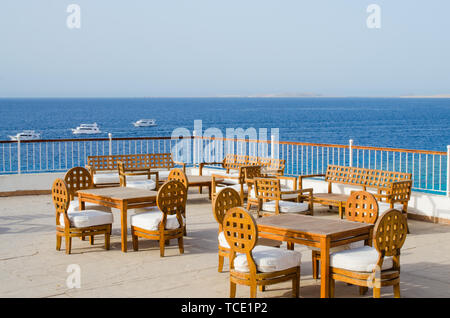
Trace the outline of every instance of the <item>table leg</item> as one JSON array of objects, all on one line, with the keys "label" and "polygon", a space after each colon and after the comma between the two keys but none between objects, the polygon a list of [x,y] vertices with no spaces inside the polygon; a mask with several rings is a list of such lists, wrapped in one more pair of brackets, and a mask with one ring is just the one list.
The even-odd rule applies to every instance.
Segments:
[{"label": "table leg", "polygon": [[121,242],[122,252],[127,252],[127,202],[123,202],[120,204],[121,216]]},{"label": "table leg", "polygon": [[330,238],[328,237],[324,237],[320,239],[321,257],[321,262],[320,266],[321,274],[321,298],[329,298],[330,294],[330,288],[329,265],[329,260],[330,242]]}]

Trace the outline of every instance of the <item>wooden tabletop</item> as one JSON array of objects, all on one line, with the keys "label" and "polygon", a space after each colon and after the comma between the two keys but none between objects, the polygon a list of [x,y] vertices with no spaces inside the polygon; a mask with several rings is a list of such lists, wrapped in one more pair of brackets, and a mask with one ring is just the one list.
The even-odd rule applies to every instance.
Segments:
[{"label": "wooden tabletop", "polygon": [[308,216],[295,214],[290,215],[288,214],[284,214],[280,215],[270,216],[257,219],[257,225],[269,228],[274,228],[294,232],[314,234],[320,236],[330,236],[334,234],[349,232],[355,230],[374,227],[373,225],[336,219],[329,219],[321,217]]},{"label": "wooden tabletop", "polygon": [[142,198],[153,197],[157,197],[157,191],[151,191],[143,189],[132,188],[124,187],[110,187],[106,188],[97,188],[93,189],[81,190],[77,191],[78,194],[83,194],[97,196],[106,198],[110,198],[116,200],[130,200]]}]

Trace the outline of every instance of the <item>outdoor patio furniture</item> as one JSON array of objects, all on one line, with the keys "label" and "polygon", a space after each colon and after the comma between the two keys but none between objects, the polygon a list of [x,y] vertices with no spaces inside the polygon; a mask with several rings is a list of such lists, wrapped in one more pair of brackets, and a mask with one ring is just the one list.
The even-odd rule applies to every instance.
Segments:
[{"label": "outdoor patio furniture", "polygon": [[247,184],[245,183],[244,170],[247,166],[238,167],[237,172],[229,173],[213,173],[211,176],[212,185],[211,189],[213,199],[219,191],[225,188],[231,188],[235,190],[239,193],[242,203],[247,196],[248,192]]},{"label": "outdoor patio furniture", "polygon": [[276,178],[285,182],[283,186],[280,181],[281,189],[281,199],[284,201],[297,201],[298,197],[298,193],[290,193],[290,191],[297,191],[297,177],[277,176],[271,176],[264,173],[261,166],[246,166],[242,167],[244,174],[244,179],[247,186],[248,191],[247,202],[247,208],[249,211],[253,205],[258,208],[259,204],[259,200],[256,195],[256,189],[255,178]]},{"label": "outdoor patio furniture", "polygon": [[[88,170],[82,167],[74,167],[67,171],[64,177],[64,181],[65,181],[69,191],[70,201],[68,212],[79,211],[79,203],[77,199],[76,200],[78,190],[90,189],[94,187],[93,186],[92,178]],[[100,205],[93,204],[87,201],[86,207],[91,210],[97,210],[107,212],[111,212],[111,208]]]},{"label": "outdoor patio furniture", "polygon": [[157,197],[157,209],[155,206],[154,211],[135,214],[131,216],[130,220],[131,226],[131,232],[133,243],[133,249],[138,252],[138,237],[159,241],[160,251],[160,256],[164,257],[166,241],[177,238],[180,254],[184,253],[183,237],[186,214],[187,189],[184,184],[176,180],[170,180],[160,187]]},{"label": "outdoor patio furniture", "polygon": [[223,230],[227,241],[230,247],[230,297],[234,298],[236,294],[236,284],[245,285],[250,287],[250,297],[255,298],[257,294],[257,286],[263,287],[286,281],[292,281],[292,296],[298,299],[300,286],[300,275],[301,253],[296,251],[291,251],[273,247],[263,246],[256,246],[258,238],[258,228],[255,219],[244,208],[236,207],[229,210],[226,214],[223,221]]},{"label": "outdoor patio furniture", "polygon": [[[125,164],[121,161],[117,162],[119,178],[121,187],[125,187],[136,188],[141,189],[154,190],[158,188],[159,180],[159,173],[156,171],[151,171],[151,168],[143,168],[145,167],[139,168],[138,167],[132,168],[127,168]],[[148,178],[141,180],[126,180],[130,176],[145,176]],[[151,175],[155,176],[155,180],[151,180]]]},{"label": "outdoor patio furniture", "polygon": [[121,246],[122,252],[127,252],[127,238],[128,210],[156,206],[156,202],[157,192],[148,190],[123,187],[111,187],[107,188],[98,188],[82,190],[77,191],[80,203],[81,210],[84,210],[86,202],[89,202],[119,209],[121,216]]},{"label": "outdoor patio furniture", "polygon": [[330,262],[329,266],[330,276],[330,296],[334,298],[335,280],[337,280],[367,288],[369,287],[373,288],[373,298],[380,298],[380,288],[386,286],[393,286],[394,292],[394,297],[400,298],[400,251],[405,241],[407,233],[407,224],[406,220],[400,211],[393,209],[384,214],[377,222],[375,226],[373,243],[374,247],[366,246],[334,253],[330,255]]},{"label": "outdoor patio furniture", "polygon": [[[375,224],[378,218],[378,204],[376,199],[373,194],[365,191],[353,191],[346,203],[345,216],[345,220],[370,224]],[[312,251],[312,258],[313,278],[317,279],[319,278],[320,254],[320,248],[314,247],[309,247]],[[330,249],[330,253],[338,252],[347,249],[365,246],[363,241],[359,241],[350,244],[332,248]]]},{"label": "outdoor patio furniture", "polygon": [[[214,200],[212,205],[213,209],[213,213],[215,218],[219,225],[218,244],[218,254],[219,256],[218,271],[222,272],[224,261],[224,257],[228,258],[230,254],[230,247],[225,237],[223,230],[223,219],[227,211],[232,208],[242,206],[241,199],[239,193],[235,190],[231,188],[223,188],[217,195]],[[268,239],[258,238],[257,245],[260,245],[276,247],[280,247],[281,243],[282,242]]]},{"label": "outdoor patio furniture", "polygon": [[326,205],[339,207],[339,217],[343,217],[343,209],[349,196],[350,195],[333,193],[332,188],[332,184],[341,184],[362,187],[362,190],[372,192],[375,190],[374,196],[380,201],[390,206],[387,208],[397,208],[396,204],[402,205],[401,210],[406,216],[408,202],[411,196],[412,178],[411,173],[396,172],[335,165],[329,165],[325,174],[303,175],[299,177],[299,188],[302,189],[303,183],[303,179],[314,177],[325,177],[325,180],[328,184],[328,193],[314,193],[314,202]]},{"label": "outdoor patio furniture", "polygon": [[109,250],[110,246],[110,241],[111,229],[113,221],[113,214],[108,212],[104,212],[96,210],[86,210],[75,212],[68,212],[68,208],[70,203],[70,192],[64,180],[58,178],[54,182],[52,188],[52,198],[56,211],[56,248],[59,252],[63,236],[65,238],[66,254],[71,254],[72,237],[81,237],[90,236],[90,245],[94,245],[94,235],[105,235],[105,249]]},{"label": "outdoor patio furniture", "polygon": [[[185,163],[173,161],[171,153],[150,153],[148,154],[109,155],[95,156],[88,156],[86,168],[88,169],[91,174],[95,187],[114,186],[119,186],[120,182],[117,167],[119,161],[123,162],[126,168],[135,169],[148,168],[159,173],[159,179],[167,178],[169,171],[177,165],[181,165],[184,172],[185,170]],[[133,176],[128,179],[136,179],[140,180],[145,179],[145,176]]]},{"label": "outdoor patio furniture", "polygon": [[269,158],[256,156],[252,156],[232,154],[227,154],[224,159],[220,162],[204,162],[199,164],[199,175],[203,175],[203,170],[204,166],[209,165],[221,165],[224,170],[225,168],[225,173],[228,174],[232,171],[236,171],[240,169],[238,168],[244,166],[249,166],[258,165],[262,166],[265,174],[283,175],[285,167],[285,159]]},{"label": "outdoor patio furniture", "polygon": [[[258,200],[258,217],[262,215],[267,215],[285,213],[299,213],[308,212],[312,216],[314,211],[313,204],[313,189],[304,189],[288,191],[282,191],[280,181],[278,178],[255,178],[256,192],[256,196]],[[281,199],[283,194],[285,195],[292,194],[296,195],[297,197],[295,202]],[[304,201],[309,201],[309,203],[302,202]],[[307,192],[310,195],[306,195]]]}]

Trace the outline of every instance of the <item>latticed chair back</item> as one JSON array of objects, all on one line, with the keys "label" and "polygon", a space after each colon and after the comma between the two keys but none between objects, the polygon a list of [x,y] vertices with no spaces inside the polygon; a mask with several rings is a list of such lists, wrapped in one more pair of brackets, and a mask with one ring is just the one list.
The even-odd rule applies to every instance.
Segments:
[{"label": "latticed chair back", "polygon": [[229,210],[226,214],[223,221],[223,229],[225,237],[231,249],[230,262],[231,268],[234,268],[233,261],[235,257],[236,253],[245,253],[247,256],[248,266],[251,272],[256,273],[256,265],[251,253],[257,242],[258,238],[258,233],[256,221],[244,208],[237,207]]},{"label": "latticed chair back", "polygon": [[126,187],[126,182],[125,167],[123,162],[118,160],[117,165],[119,175],[120,185],[122,187]]},{"label": "latticed chair back", "polygon": [[259,165],[255,166],[246,166],[241,168],[244,170],[244,174],[245,180],[249,179],[260,178],[264,176],[262,172],[262,167]]},{"label": "latticed chair back", "polygon": [[379,209],[377,201],[374,195],[368,192],[364,191],[355,191],[357,192],[352,192],[350,196],[347,201],[347,205],[345,210],[346,220],[352,221],[371,224],[375,224],[377,220],[378,216]]},{"label": "latticed chair back", "polygon": [[159,189],[157,197],[157,205],[159,209],[164,215],[164,221],[167,217],[167,215],[171,215],[176,214],[179,222],[182,226],[183,222],[180,216],[185,216],[186,205],[187,199],[187,189],[184,184],[176,180],[172,180],[167,182]]},{"label": "latticed chair back", "polygon": [[170,171],[168,178],[169,182],[171,180],[175,180],[180,182],[184,185],[187,190],[188,186],[188,180],[186,175],[181,169],[175,168]]},{"label": "latticed chair back", "polygon": [[394,256],[394,263],[396,263],[396,257],[400,256],[400,251],[406,239],[407,231],[407,221],[400,211],[392,209],[385,213],[384,213],[375,226],[374,232],[375,234],[373,244],[381,256]]},{"label": "latticed chair back", "polygon": [[213,210],[214,216],[219,225],[219,232],[221,232],[223,228],[223,220],[225,215],[228,210],[232,208],[241,206],[242,204],[241,198],[239,193],[235,190],[231,188],[223,188],[217,195],[214,200],[213,205]]},{"label": "latticed chair back", "polygon": [[70,200],[73,200],[75,196],[77,191],[80,190],[88,189],[93,187],[93,180],[91,175],[89,171],[82,167],[74,167],[67,171],[64,177],[64,180],[67,186],[69,192]]},{"label": "latticed chair back", "polygon": [[265,201],[268,200],[281,200],[281,189],[280,180],[275,178],[255,178],[256,184],[256,195],[258,199],[261,199]]},{"label": "latticed chair back", "polygon": [[54,204],[56,212],[56,225],[59,226],[60,224],[60,215],[63,214],[64,216],[64,222],[67,228],[70,223],[67,215],[67,211],[69,207],[70,201],[70,192],[64,180],[59,178],[54,181],[52,188],[52,200]]}]

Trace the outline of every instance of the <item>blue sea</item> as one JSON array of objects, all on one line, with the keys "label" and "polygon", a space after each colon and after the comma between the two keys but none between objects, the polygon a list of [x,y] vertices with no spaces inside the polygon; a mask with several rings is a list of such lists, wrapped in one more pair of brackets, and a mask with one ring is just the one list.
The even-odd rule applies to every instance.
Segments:
[{"label": "blue sea", "polygon": [[[446,151],[446,145],[450,144],[450,99],[388,98],[130,98],[116,99],[97,98],[53,99],[0,99],[0,140],[8,140],[8,136],[27,129],[32,129],[41,133],[43,139],[76,138],[70,130],[82,123],[98,123],[103,134],[88,136],[105,137],[110,133],[115,137],[127,137],[170,136],[174,128],[185,127],[192,131],[195,120],[203,120],[203,129],[214,127],[221,129],[225,135],[225,128],[279,128],[279,140],[284,141],[291,141],[336,144],[348,144],[349,139],[354,139],[354,145]],[[131,123],[142,118],[156,118],[158,127],[136,128]]]}]

